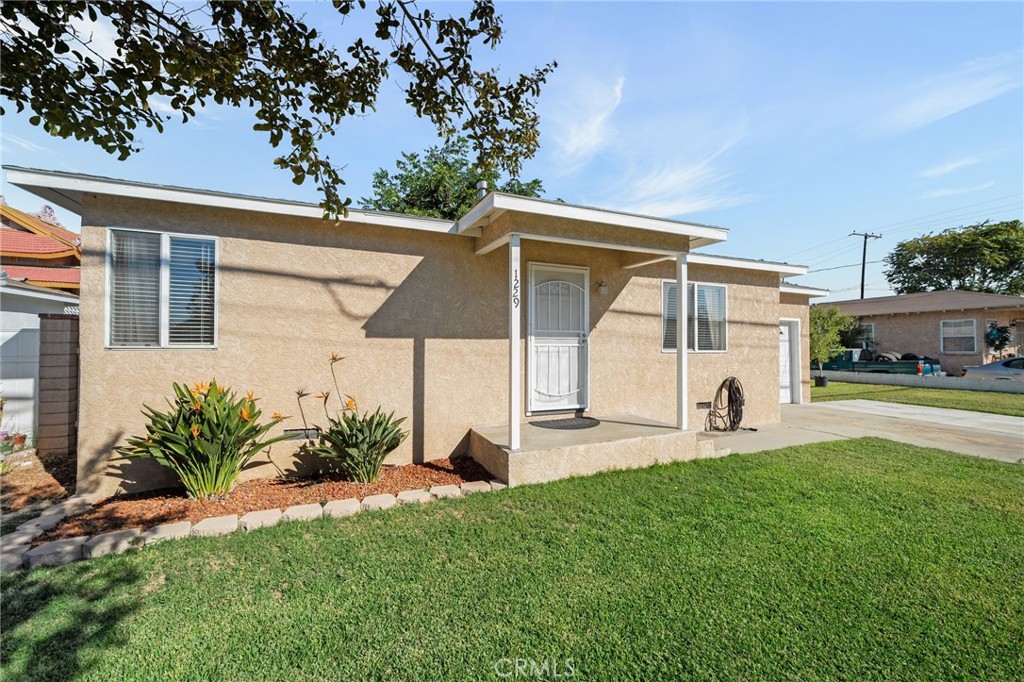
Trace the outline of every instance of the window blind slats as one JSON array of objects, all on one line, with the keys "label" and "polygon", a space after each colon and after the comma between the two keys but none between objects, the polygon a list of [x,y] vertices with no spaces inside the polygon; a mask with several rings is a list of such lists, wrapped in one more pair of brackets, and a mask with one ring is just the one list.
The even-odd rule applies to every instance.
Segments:
[{"label": "window blind slats", "polygon": [[[711,351],[723,351],[727,349],[726,328],[726,287],[711,285],[696,285],[691,283],[687,285],[688,306],[687,345],[688,350]],[[663,350],[675,350],[677,335],[677,287],[675,282],[665,282],[663,288],[662,314],[663,324]]]},{"label": "window blind slats", "polygon": [[[161,329],[166,330],[166,345],[212,345],[215,340],[215,293],[216,243],[209,239],[177,237],[162,234],[111,229],[111,290],[109,295],[110,345],[120,347],[145,347],[161,345]],[[162,267],[166,269],[168,288],[165,299],[160,292]],[[161,261],[163,246],[168,254],[167,263]]]},{"label": "window blind slats", "polygon": [[159,318],[160,234],[113,231],[111,239],[111,260],[110,343],[115,346],[157,346],[160,342]]},{"label": "window blind slats", "polygon": [[214,340],[214,245],[213,241],[171,237],[170,242],[168,322],[168,340],[170,344],[212,344]]}]

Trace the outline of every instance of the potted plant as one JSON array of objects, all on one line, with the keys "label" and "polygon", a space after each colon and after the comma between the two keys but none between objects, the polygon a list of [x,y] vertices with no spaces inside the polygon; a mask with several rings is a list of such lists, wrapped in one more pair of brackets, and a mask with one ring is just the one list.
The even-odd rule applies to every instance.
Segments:
[{"label": "potted plant", "polygon": [[828,387],[828,378],[823,375],[823,364],[830,360],[843,350],[842,335],[856,326],[857,322],[853,316],[843,313],[837,306],[821,305],[811,306],[809,315],[810,319],[810,359],[818,365],[819,375],[814,379],[815,387]]},{"label": "potted plant", "polygon": [[11,435],[13,442],[14,446],[19,448],[24,446],[27,440],[27,434],[20,432],[16,432]]}]

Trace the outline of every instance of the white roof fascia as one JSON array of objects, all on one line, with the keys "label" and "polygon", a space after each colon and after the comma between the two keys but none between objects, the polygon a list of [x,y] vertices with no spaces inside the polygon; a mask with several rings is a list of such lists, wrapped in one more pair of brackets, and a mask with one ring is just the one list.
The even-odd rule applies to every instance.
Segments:
[{"label": "white roof fascia", "polygon": [[780,287],[780,292],[789,294],[804,295],[811,297],[821,297],[829,295],[830,291],[826,289],[819,289],[795,285],[782,284]]},{"label": "white roof fascia", "polygon": [[802,275],[807,273],[808,267],[806,266],[767,261],[759,261],[696,253],[691,252],[688,259],[689,264],[695,264],[761,271],[774,272],[784,275]]},{"label": "white roof fascia", "polygon": [[[81,212],[81,195],[88,193],[233,209],[319,219],[323,218],[323,207],[308,203],[208,191],[121,181],[66,173],[40,172],[29,169],[6,168],[7,182],[55,202],[69,210]],[[453,224],[448,221],[351,209],[347,218],[339,218],[338,223],[355,223],[445,233],[452,232]]]},{"label": "white roof fascia", "polygon": [[484,224],[495,217],[492,213],[511,211],[644,230],[689,237],[703,246],[724,241],[728,238],[728,229],[698,225],[666,219],[574,205],[551,201],[496,193],[492,192],[479,202],[474,208],[456,223],[456,230],[461,233]]},{"label": "white roof fascia", "polygon": [[69,303],[78,303],[80,299],[75,295],[69,293],[56,291],[52,293],[48,292],[28,290],[23,288],[3,285],[5,286],[0,286],[0,296],[4,297],[9,296],[22,296],[28,298],[34,298]]}]

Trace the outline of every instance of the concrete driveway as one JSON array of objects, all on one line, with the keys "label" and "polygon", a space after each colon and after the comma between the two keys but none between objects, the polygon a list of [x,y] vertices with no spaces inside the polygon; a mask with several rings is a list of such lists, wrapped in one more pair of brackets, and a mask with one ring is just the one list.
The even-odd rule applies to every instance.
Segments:
[{"label": "concrete driveway", "polygon": [[753,452],[809,443],[872,436],[925,447],[934,447],[964,454],[1011,462],[1024,461],[1024,418],[958,410],[907,405],[865,400],[848,400],[799,405],[782,405],[782,423],[762,427],[756,432],[745,431],[709,434],[715,439],[717,448],[727,448],[736,453]]}]

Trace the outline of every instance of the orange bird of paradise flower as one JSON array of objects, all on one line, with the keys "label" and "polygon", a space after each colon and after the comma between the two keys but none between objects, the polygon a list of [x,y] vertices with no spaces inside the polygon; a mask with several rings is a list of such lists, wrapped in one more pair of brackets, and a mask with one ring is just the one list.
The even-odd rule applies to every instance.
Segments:
[{"label": "orange bird of paradise flower", "polygon": [[249,421],[251,417],[250,410],[248,406],[243,406],[240,411],[240,415],[243,421]]},{"label": "orange bird of paradise flower", "polygon": [[197,438],[198,438],[200,433],[200,428],[198,424],[194,424],[191,429],[192,435]]},{"label": "orange bird of paradise flower", "polygon": [[330,359],[331,364],[333,364],[345,359],[346,356],[341,356],[336,353],[337,352],[332,352]]},{"label": "orange bird of paradise flower", "polygon": [[199,382],[199,383],[194,384],[194,391],[198,393],[205,392],[210,389],[210,384],[206,383]]},{"label": "orange bird of paradise flower", "polygon": [[354,397],[350,395],[346,395],[347,399],[345,404],[346,408],[351,410],[355,410],[357,406],[356,401]]}]

